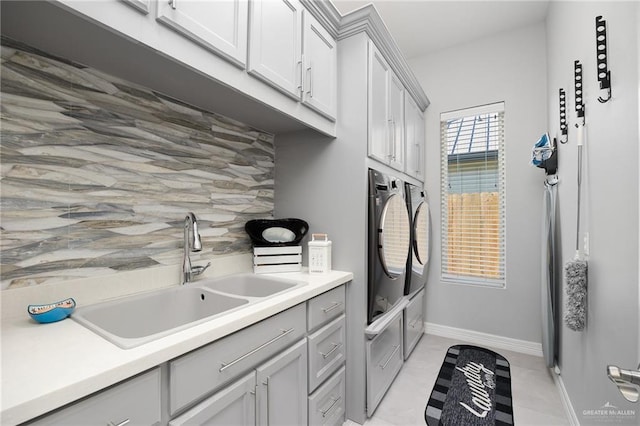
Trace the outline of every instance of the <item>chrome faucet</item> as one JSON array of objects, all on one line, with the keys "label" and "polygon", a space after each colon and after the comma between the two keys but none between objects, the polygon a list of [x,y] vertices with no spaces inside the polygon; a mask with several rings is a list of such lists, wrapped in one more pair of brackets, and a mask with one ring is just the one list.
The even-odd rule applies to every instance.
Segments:
[{"label": "chrome faucet", "polygon": [[210,265],[210,261],[206,266],[192,266],[191,263],[189,253],[192,252],[198,252],[202,250],[201,238],[198,231],[197,220],[193,212],[189,212],[185,218],[184,225],[184,250],[182,268],[182,273],[183,277],[182,282],[183,285],[191,281],[193,276],[201,275]]},{"label": "chrome faucet", "polygon": [[614,382],[626,400],[636,403],[640,398],[640,371],[627,370],[621,369],[613,365],[607,365],[607,374],[610,380]]}]

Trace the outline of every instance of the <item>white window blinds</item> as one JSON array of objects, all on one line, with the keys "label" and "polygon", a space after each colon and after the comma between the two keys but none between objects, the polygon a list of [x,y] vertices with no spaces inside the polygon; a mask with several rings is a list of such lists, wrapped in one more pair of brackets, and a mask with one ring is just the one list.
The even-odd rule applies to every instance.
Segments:
[{"label": "white window blinds", "polygon": [[441,166],[442,228],[442,279],[447,280],[503,287],[505,282],[505,169],[504,146],[504,102],[441,114],[441,136],[442,162]]}]

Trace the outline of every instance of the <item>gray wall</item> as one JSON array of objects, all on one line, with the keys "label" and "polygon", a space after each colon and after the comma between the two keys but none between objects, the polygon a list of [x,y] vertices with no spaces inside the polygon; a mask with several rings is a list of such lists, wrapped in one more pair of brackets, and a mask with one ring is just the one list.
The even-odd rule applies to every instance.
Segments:
[{"label": "gray wall", "polygon": [[[332,243],[332,269],[351,271],[355,277],[347,287],[347,357],[346,404],[347,418],[363,424],[365,419],[365,339],[363,331],[366,325],[367,247],[367,78],[367,37],[361,33],[339,42],[338,59],[338,138],[332,139],[310,131],[276,135],[275,141],[276,152],[275,193],[275,217],[298,217],[309,221],[310,233],[316,232],[327,233]],[[306,238],[303,247],[303,262],[307,264]]]},{"label": "gray wall", "polygon": [[[559,86],[566,89],[569,102],[569,143],[561,148],[560,164],[561,180],[559,191],[563,264],[574,257],[577,149],[576,143],[573,78],[573,60],[580,59],[583,64],[587,130],[586,155],[586,225],[590,235],[588,315],[587,328],[582,332],[574,332],[562,326],[560,361],[563,379],[580,424],[600,424],[606,421],[620,421],[624,424],[639,424],[640,406],[625,401],[605,375],[607,363],[633,370],[639,361],[638,346],[639,319],[638,314],[638,146],[639,142],[638,125],[639,116],[638,101],[639,80],[638,65],[638,49],[639,7],[637,2],[551,2],[547,22],[548,78],[548,112],[549,128],[555,131],[559,126],[557,96]],[[613,84],[613,99],[605,104],[598,103],[597,97],[601,95],[596,77],[594,18],[600,14],[607,20],[609,60]],[[608,402],[622,410],[636,410],[636,418],[601,418],[588,412],[600,408]]]},{"label": "gray wall", "polygon": [[[470,330],[537,343],[541,342],[540,295],[540,271],[542,198],[544,171],[530,165],[532,146],[546,130],[546,54],[544,24],[507,32],[409,60],[410,65],[432,102],[426,112],[427,139],[426,158],[426,188],[430,196],[434,242],[427,286],[426,319],[429,323]],[[506,289],[498,289],[441,282],[440,252],[441,224],[440,201],[440,147],[439,120],[442,112],[491,103],[505,101],[506,175]]]}]

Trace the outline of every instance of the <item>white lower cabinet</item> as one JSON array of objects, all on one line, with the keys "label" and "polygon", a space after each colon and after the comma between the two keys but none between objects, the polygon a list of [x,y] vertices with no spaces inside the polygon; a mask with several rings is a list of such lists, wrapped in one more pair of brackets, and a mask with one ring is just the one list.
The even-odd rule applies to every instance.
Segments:
[{"label": "white lower cabinet", "polygon": [[256,396],[257,420],[256,425],[304,425],[307,421],[307,348],[305,339],[256,369],[257,387]]},{"label": "white lower cabinet", "polygon": [[256,380],[255,373],[251,373],[220,391],[211,397],[177,418],[169,422],[169,426],[198,425],[210,425],[212,424],[234,426],[255,424],[255,398]]},{"label": "white lower cabinet", "polygon": [[345,415],[345,368],[344,366],[332,376],[309,397],[309,426],[335,426],[343,424]]},{"label": "white lower cabinet", "polygon": [[161,421],[161,410],[160,395],[161,389],[160,368],[155,369],[99,392],[87,398],[46,416],[29,423],[29,425],[81,425],[85,426],[94,425],[158,425]]},{"label": "white lower cabinet", "polygon": [[345,317],[343,314],[342,316],[322,328],[308,337],[309,343],[309,392],[314,391],[319,385],[344,364],[346,356],[345,350],[346,346]]},{"label": "white lower cabinet", "polygon": [[409,357],[411,353],[424,333],[424,315],[423,311],[425,290],[423,289],[415,295],[404,310],[404,353],[405,361]]},{"label": "white lower cabinet", "polygon": [[169,362],[170,411],[173,415],[229,382],[259,365],[305,336],[306,332],[305,327],[306,307],[303,303],[187,354]]},{"label": "white lower cabinet", "polygon": [[403,335],[402,322],[402,313],[400,312],[390,323],[387,328],[367,343],[367,413],[370,418],[403,365],[403,354],[402,339]]},{"label": "white lower cabinet", "polygon": [[306,425],[307,413],[307,404],[306,395],[307,383],[306,379],[307,353],[306,340],[303,339],[295,345],[258,367],[254,371],[231,384],[170,422],[170,426],[189,426],[209,425],[236,426],[273,425]]}]

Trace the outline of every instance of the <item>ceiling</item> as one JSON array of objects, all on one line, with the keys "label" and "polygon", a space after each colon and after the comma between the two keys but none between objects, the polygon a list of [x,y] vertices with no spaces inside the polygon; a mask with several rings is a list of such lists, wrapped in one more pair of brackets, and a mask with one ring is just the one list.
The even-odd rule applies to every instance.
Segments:
[{"label": "ceiling", "polygon": [[383,19],[401,51],[408,58],[424,55],[434,51],[470,41],[479,38],[529,25],[545,19],[549,0],[495,0],[491,1],[475,0],[374,0],[366,1],[344,0],[332,0],[342,15],[372,2]]}]

